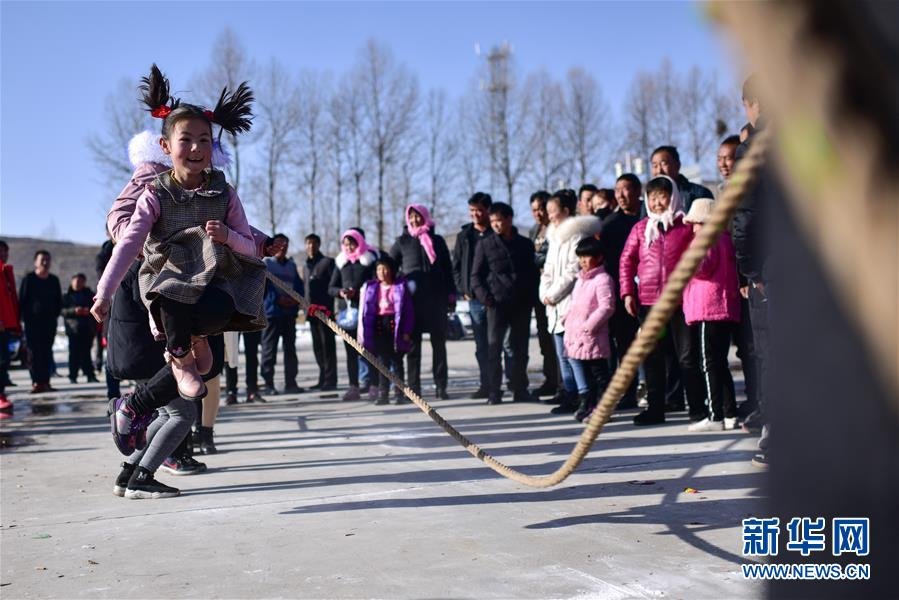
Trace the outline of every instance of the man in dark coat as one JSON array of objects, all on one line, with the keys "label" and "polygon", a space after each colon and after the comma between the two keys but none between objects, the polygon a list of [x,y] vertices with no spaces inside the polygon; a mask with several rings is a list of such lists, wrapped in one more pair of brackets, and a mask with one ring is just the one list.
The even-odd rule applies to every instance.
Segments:
[{"label": "man in dark coat", "polygon": [[[769,309],[768,268],[769,259],[767,237],[763,225],[766,221],[767,205],[772,197],[780,197],[782,193],[771,166],[767,164],[760,172],[754,186],[747,191],[733,219],[733,237],[738,271],[748,284],[747,290],[756,370],[756,394],[758,406],[755,413],[746,418],[743,426],[762,427],[762,436],[759,442],[760,453],[753,459],[753,464],[762,468],[767,467],[768,461],[768,387],[769,343],[768,314]],[[756,135],[765,128],[761,104],[753,77],[748,77],[743,86],[743,105],[751,127],[749,137],[737,148],[736,157],[738,161],[747,153]]]},{"label": "man in dark coat", "polygon": [[[539,298],[539,294],[534,295],[534,316],[536,321],[538,341],[543,361],[542,370],[544,377],[544,383],[533,392],[538,396],[555,396],[561,381],[561,376],[552,335],[549,331],[546,307]],[[535,248],[535,264],[538,270],[538,278],[546,260],[549,244],[547,233],[549,222],[546,205],[550,195],[546,190],[539,190],[530,196],[530,207],[535,223],[529,231],[529,237]]]},{"label": "man in dark coat", "polygon": [[78,273],[72,278],[70,286],[62,300],[62,315],[64,319],[65,330],[68,338],[68,364],[69,372],[68,376],[71,383],[76,383],[79,369],[86,376],[88,382],[97,382],[94,372],[91,357],[91,346],[97,330],[95,320],[90,313],[90,308],[93,304],[93,291],[86,286],[86,276],[82,273]]},{"label": "man in dark coat", "polygon": [[491,195],[481,192],[477,192],[468,199],[469,214],[472,222],[463,226],[457,236],[452,255],[453,274],[456,289],[469,304],[469,311],[475,343],[475,354],[479,369],[479,387],[471,397],[475,399],[487,399],[488,372],[487,367],[487,353],[488,349],[486,307],[475,297],[472,286],[472,266],[477,245],[486,237],[494,234],[489,223],[489,209],[492,203]]},{"label": "man in dark coat", "polygon": [[488,365],[489,373],[488,404],[498,404],[502,402],[502,360],[503,342],[508,331],[511,351],[511,385],[513,392],[513,401],[529,401],[534,399],[528,391],[527,367],[531,309],[538,282],[538,273],[535,261],[534,244],[527,238],[520,235],[512,224],[514,213],[511,207],[504,203],[494,203],[490,209],[490,225],[496,235],[487,237],[477,246],[472,268],[474,293],[480,302],[487,306],[488,338]]},{"label": "man in dark coat", "polygon": [[[291,394],[304,392],[295,382],[298,371],[295,330],[299,307],[296,301],[276,288],[271,282],[266,282],[265,297],[265,311],[268,323],[262,334],[261,374],[265,382],[267,395],[277,394],[274,384],[274,376],[279,338],[283,344],[285,386],[284,393]],[[277,234],[272,237],[282,239],[284,244],[274,256],[265,258],[264,262],[269,273],[285,281],[299,294],[304,294],[304,288],[294,261],[287,256],[289,239],[283,234]]]},{"label": "man in dark coat", "polygon": [[51,254],[46,250],[38,250],[34,256],[34,271],[26,275],[20,284],[19,297],[21,316],[24,325],[27,344],[32,357],[31,373],[32,383],[32,393],[55,391],[50,385],[50,378],[52,367],[52,349],[56,334],[58,318],[62,307],[62,295],[59,279],[49,272],[51,264]]},{"label": "man in dark coat", "polygon": [[[605,268],[617,287],[619,279],[619,260],[630,231],[640,219],[640,212],[642,185],[638,177],[632,173],[624,173],[616,180],[615,197],[619,208],[611,213],[603,222],[600,236],[606,253]],[[612,366],[617,367],[635,337],[639,327],[639,322],[625,310],[623,302],[616,291],[616,309],[609,323],[610,339],[614,359]],[[631,384],[618,405],[619,409],[636,408],[637,377]]]},{"label": "man in dark coat", "polygon": [[[305,285],[305,298],[308,303],[323,306],[329,311],[333,311],[333,299],[328,292],[329,284],[335,268],[335,260],[320,253],[321,239],[316,233],[310,233],[305,239],[306,260],[301,264],[302,275]],[[323,391],[336,390],[337,382],[336,347],[335,336],[322,321],[316,318],[308,319],[312,339],[314,356],[319,369],[318,382],[311,388]]]}]

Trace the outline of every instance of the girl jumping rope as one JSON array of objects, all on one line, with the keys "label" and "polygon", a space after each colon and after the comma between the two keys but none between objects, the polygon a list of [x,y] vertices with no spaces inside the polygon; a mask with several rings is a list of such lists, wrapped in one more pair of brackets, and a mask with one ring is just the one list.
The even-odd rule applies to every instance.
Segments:
[{"label": "girl jumping rope", "polygon": [[226,330],[251,331],[262,329],[265,324],[262,302],[266,268],[256,256],[255,243],[237,192],[227,184],[223,173],[210,167],[213,144],[212,123],[233,134],[250,130],[252,93],[243,83],[229,96],[224,91],[213,111],[171,99],[168,83],[155,65],[141,85],[142,99],[154,117],[163,118],[160,147],[172,160],[173,169],[158,174],[138,200],[127,229],[115,247],[109,263],[99,283],[92,313],[101,322],[108,316],[111,297],[134,260],[142,251],[145,259],[138,278],[141,295],[149,310],[153,331],[163,336],[180,395],[186,399],[200,399],[206,392],[202,377],[212,367],[212,357],[205,336]]}]

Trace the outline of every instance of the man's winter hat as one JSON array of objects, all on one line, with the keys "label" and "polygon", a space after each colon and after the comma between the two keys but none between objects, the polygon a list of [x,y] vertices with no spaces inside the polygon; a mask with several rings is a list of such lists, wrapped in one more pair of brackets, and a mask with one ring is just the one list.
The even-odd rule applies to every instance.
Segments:
[{"label": "man's winter hat", "polygon": [[684,223],[702,224],[707,220],[713,208],[715,201],[710,198],[698,198],[693,201],[687,214],[684,218]]}]

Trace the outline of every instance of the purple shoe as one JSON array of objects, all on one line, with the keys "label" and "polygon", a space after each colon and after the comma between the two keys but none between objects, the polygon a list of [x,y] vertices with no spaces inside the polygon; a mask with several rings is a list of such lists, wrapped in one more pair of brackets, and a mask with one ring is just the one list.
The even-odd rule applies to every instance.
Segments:
[{"label": "purple shoe", "polygon": [[123,455],[128,456],[136,450],[142,450],[146,445],[146,430],[152,420],[152,415],[137,415],[127,401],[131,394],[129,393],[120,398],[114,398],[109,401],[107,414],[110,419],[111,430],[114,442],[117,448]]}]

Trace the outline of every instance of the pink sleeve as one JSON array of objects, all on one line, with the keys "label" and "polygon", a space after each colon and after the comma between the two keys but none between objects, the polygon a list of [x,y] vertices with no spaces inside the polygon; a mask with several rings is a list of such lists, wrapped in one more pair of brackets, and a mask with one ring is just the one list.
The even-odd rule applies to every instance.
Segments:
[{"label": "pink sleeve", "polygon": [[130,180],[114,202],[107,216],[107,228],[111,235],[112,240],[115,244],[121,238],[128,226],[138,200],[148,184],[152,182],[157,174],[168,169],[165,165],[147,162],[139,164],[135,169]]},{"label": "pink sleeve", "polygon": [[225,224],[230,229],[226,243],[230,247],[236,252],[249,256],[257,256],[257,250],[255,241],[249,225],[241,202],[235,189],[230,187],[230,193],[228,207],[225,219]]},{"label": "pink sleeve", "polygon": [[637,266],[639,262],[639,250],[642,239],[642,229],[636,225],[631,229],[620,257],[619,268],[619,276],[620,296],[622,299],[629,295],[636,295],[636,286],[634,279],[637,273]]},{"label": "pink sleeve", "polygon": [[114,247],[111,258],[98,283],[96,297],[109,299],[118,288],[125,274],[140,253],[147,236],[158,218],[159,212],[159,203],[154,193],[148,189],[143,192],[137,201],[129,222]]},{"label": "pink sleeve", "polygon": [[265,256],[265,247],[268,240],[269,236],[263,232],[251,226],[250,227],[251,233],[254,239],[256,246],[256,256],[261,258],[261,257]]}]

